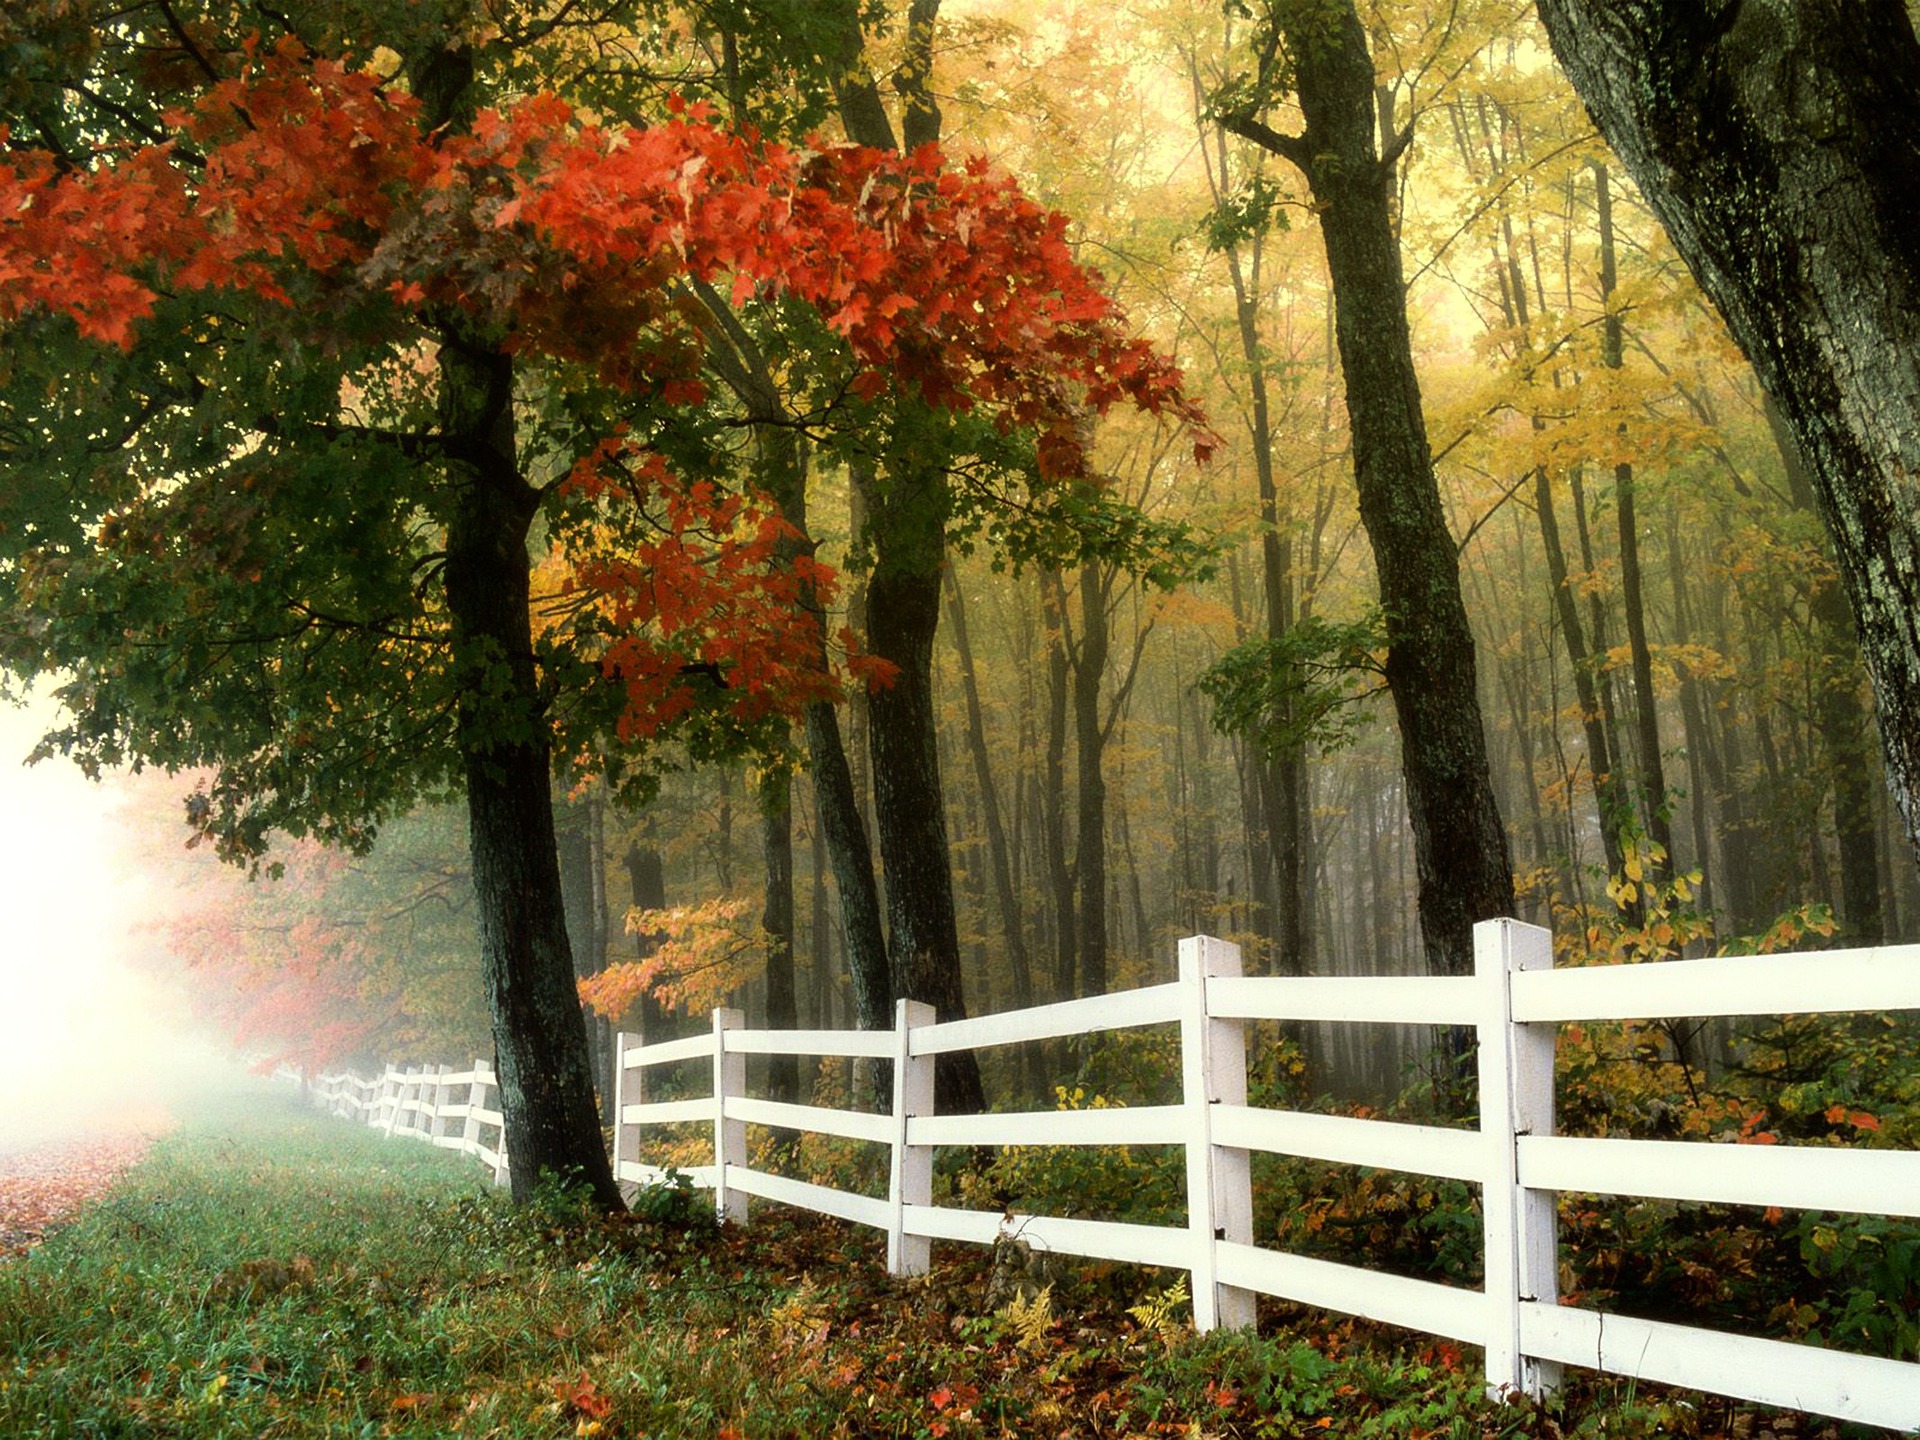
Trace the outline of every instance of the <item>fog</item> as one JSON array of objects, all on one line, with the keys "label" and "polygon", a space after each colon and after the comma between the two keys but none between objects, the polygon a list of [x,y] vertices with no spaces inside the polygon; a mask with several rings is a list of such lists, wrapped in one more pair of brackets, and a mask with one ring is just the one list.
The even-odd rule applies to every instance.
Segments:
[{"label": "fog", "polygon": [[167,896],[135,870],[116,812],[123,804],[122,786],[90,783],[70,762],[54,758],[29,767],[21,763],[58,712],[42,695],[23,710],[0,702],[0,1152],[102,1129],[163,1129],[182,1096],[233,1072],[212,1045],[188,1032],[178,1000],[136,965],[141,950],[158,942],[140,923],[165,905]]}]

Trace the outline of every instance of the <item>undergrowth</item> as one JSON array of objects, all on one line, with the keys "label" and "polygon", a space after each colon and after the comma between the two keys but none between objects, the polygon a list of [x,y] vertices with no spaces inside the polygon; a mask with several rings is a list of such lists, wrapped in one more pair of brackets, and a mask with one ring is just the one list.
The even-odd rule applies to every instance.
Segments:
[{"label": "undergrowth", "polygon": [[[0,1266],[0,1433],[10,1437],[712,1436],[732,1440],[787,1436],[1306,1437],[1618,1437],[1763,1435],[1755,1416],[1724,1404],[1576,1376],[1550,1406],[1490,1403],[1482,1393],[1478,1352],[1300,1311],[1264,1310],[1260,1334],[1192,1335],[1181,1277],[1086,1264],[991,1298],[993,1257],[979,1247],[937,1251],[931,1276],[900,1282],[884,1276],[878,1235],[767,1206],[750,1228],[715,1228],[699,1197],[676,1185],[644,1192],[633,1216],[604,1220],[557,1188],[519,1209],[482,1187],[469,1161],[297,1110],[277,1098],[182,1129],[76,1224],[24,1259]],[[1768,1422],[1780,1436],[1838,1433],[1788,1415]]]}]

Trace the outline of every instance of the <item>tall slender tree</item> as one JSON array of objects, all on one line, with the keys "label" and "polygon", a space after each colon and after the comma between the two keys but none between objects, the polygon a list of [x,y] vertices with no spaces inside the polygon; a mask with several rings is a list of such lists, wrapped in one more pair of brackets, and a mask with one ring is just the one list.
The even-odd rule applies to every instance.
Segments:
[{"label": "tall slender tree", "polygon": [[[1387,634],[1386,676],[1398,720],[1419,879],[1420,918],[1430,969],[1461,974],[1472,966],[1471,928],[1477,920],[1513,913],[1514,899],[1507,839],[1494,796],[1477,691],[1475,646],[1461,594],[1457,556],[1435,480],[1406,317],[1403,274],[1392,214],[1395,163],[1411,138],[1411,128],[1390,131],[1377,143],[1381,114],[1366,33],[1351,0],[1279,0],[1264,9],[1264,27],[1253,40],[1254,71],[1216,100],[1223,125],[1291,162],[1309,182],[1326,246],[1362,517],[1373,547]],[[1296,96],[1305,125],[1299,134],[1279,131],[1262,117],[1288,93]]]}]

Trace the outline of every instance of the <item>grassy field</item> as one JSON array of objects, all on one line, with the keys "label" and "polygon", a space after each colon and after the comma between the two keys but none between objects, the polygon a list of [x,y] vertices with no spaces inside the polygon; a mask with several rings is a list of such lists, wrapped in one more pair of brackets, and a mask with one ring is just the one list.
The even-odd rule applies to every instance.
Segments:
[{"label": "grassy field", "polygon": [[247,1102],[212,1108],[160,1142],[116,1189],[26,1258],[0,1264],[0,1437],[716,1436],[1188,1436],[1573,1437],[1840,1435],[1839,1429],[1793,1416],[1761,1417],[1715,1402],[1575,1379],[1552,1407],[1494,1406],[1481,1397],[1476,1352],[1287,1311],[1264,1317],[1260,1336],[1191,1336],[1174,1276],[1088,1267],[1029,1304],[989,1309],[984,1251],[937,1252],[933,1277],[889,1281],[876,1236],[768,1207],[749,1229],[720,1231],[700,1221],[699,1201],[661,1191],[642,1196],[650,1216],[594,1222],[560,1198],[517,1211],[485,1188],[471,1162],[298,1110],[289,1092],[263,1089]]}]

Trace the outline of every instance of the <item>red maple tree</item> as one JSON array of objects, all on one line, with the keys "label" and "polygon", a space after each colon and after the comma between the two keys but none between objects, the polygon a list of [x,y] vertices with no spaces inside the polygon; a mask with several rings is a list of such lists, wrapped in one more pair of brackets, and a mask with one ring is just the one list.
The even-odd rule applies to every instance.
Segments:
[{"label": "red maple tree", "polygon": [[[549,93],[481,114],[466,132],[422,132],[417,101],[376,74],[310,55],[288,40],[171,117],[179,140],[102,152],[92,169],[74,172],[43,152],[11,151],[0,164],[0,320],[42,309],[70,316],[85,336],[129,348],[161,295],[238,289],[279,305],[316,339],[345,314],[364,327],[371,303],[397,339],[449,310],[500,330],[510,351],[589,365],[604,382],[675,403],[702,400],[700,324],[677,280],[717,285],[737,304],[778,295],[809,302],[849,348],[856,395],[903,383],[954,409],[985,408],[1000,426],[1032,429],[1044,478],[1081,472],[1085,416],[1121,401],[1193,426],[1202,452],[1211,440],[1172,363],[1129,333],[1097,274],[1074,259],[1065,221],[977,162],[951,169],[934,146],[908,157],[848,145],[802,150],[727,131],[694,106],[650,127],[602,127]],[[691,705],[682,630],[702,624],[699,659],[729,669],[733,703],[748,710],[798,706],[830,686],[798,614],[801,590],[831,585],[825,568],[776,558],[784,524],[768,505],[706,485],[682,485],[662,458],[618,434],[575,465],[574,485],[641,495],[664,504],[669,530],[643,551],[586,562],[577,581],[606,594],[625,633],[602,661],[632,687],[626,733],[647,735]]]},{"label": "red maple tree", "polygon": [[[659,125],[610,127],[544,93],[451,124],[393,82],[287,44],[245,53],[237,70],[168,118],[172,139],[102,149],[86,167],[22,148],[0,155],[0,327],[66,316],[85,343],[122,347],[178,376],[135,404],[132,428],[167,417],[151,447],[119,447],[76,484],[54,449],[32,461],[59,475],[24,501],[59,511],[0,528],[23,551],[21,595],[46,621],[13,647],[31,668],[85,670],[67,689],[81,716],[57,741],[89,760],[135,754],[165,766],[215,769],[189,816],[229,857],[253,860],[274,828],[358,845],[411,798],[465,784],[482,942],[517,1190],[544,1168],[586,1174],[605,1204],[618,1204],[593,1113],[550,830],[551,745],[646,737],[706,698],[747,725],[834,694],[818,612],[830,582],[773,501],[702,458],[677,471],[672,416],[712,414],[701,372],[708,327],[756,314],[809,311],[808,338],[854,401],[897,387],[1028,437],[1040,483],[1083,475],[1088,417],[1121,402],[1207,434],[1172,365],[1138,338],[1069,245],[1067,223],[982,166],[840,146],[797,148],[722,129],[700,108],[679,107]],[[62,409],[58,382],[48,394],[11,394],[39,427],[89,428]],[[552,634],[531,633],[528,560],[546,553]],[[515,427],[523,401],[594,389],[581,406],[528,416],[533,444]],[[350,421],[350,398],[405,415],[397,431]],[[203,380],[194,363],[205,352],[235,367]],[[96,588],[125,607],[101,626]]]}]

